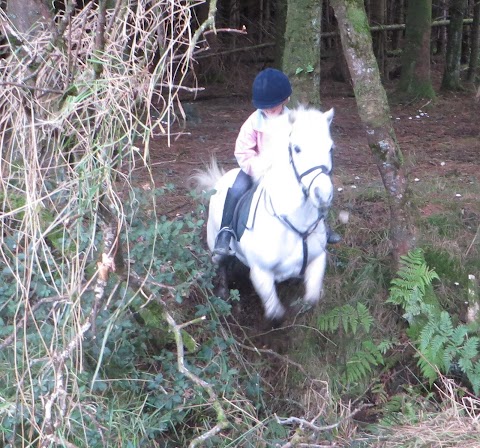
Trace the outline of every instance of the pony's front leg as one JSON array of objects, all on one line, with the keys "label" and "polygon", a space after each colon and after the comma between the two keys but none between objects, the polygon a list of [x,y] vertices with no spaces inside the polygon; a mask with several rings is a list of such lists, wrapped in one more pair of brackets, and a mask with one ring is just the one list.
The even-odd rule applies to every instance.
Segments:
[{"label": "pony's front leg", "polygon": [[219,297],[225,300],[228,299],[229,295],[228,280],[227,264],[225,260],[220,264],[217,269],[216,287],[214,289],[214,293]]},{"label": "pony's front leg", "polygon": [[324,274],[325,274],[326,262],[326,253],[325,251],[319,256],[310,262],[306,268],[304,281],[305,285],[305,292],[304,301],[310,305],[314,305],[318,302],[322,295]]},{"label": "pony's front leg", "polygon": [[273,274],[258,267],[250,267],[250,277],[253,285],[257,293],[260,297],[263,303],[265,311],[265,317],[270,320],[275,321],[279,321],[284,317],[285,309],[279,299],[276,291],[274,278]]}]

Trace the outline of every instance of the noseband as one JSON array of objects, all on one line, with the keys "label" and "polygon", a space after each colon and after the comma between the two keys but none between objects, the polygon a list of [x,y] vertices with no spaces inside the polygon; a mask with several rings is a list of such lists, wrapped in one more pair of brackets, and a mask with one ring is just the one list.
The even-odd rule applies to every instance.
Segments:
[{"label": "noseband", "polygon": [[[311,186],[317,177],[322,174],[331,175],[331,169],[329,169],[324,165],[320,165],[312,167],[305,171],[304,173],[300,174],[297,169],[293,157],[293,146],[290,142],[288,147],[289,153],[289,160],[294,172],[297,181],[300,185],[302,189],[305,199],[309,196]],[[315,171],[319,171],[319,173],[315,175],[308,186],[303,185],[302,178]]]}]

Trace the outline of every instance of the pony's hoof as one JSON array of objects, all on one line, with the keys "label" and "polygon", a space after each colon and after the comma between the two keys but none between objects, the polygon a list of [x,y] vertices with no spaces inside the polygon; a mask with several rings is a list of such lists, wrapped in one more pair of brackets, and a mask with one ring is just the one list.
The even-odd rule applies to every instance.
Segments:
[{"label": "pony's hoof", "polygon": [[260,323],[260,327],[261,331],[267,332],[281,328],[285,321],[284,317],[280,318],[268,318],[264,317],[266,318]]},{"label": "pony's hoof", "polygon": [[278,328],[283,322],[285,318],[285,308],[282,306],[270,313],[266,313],[265,317],[267,321],[271,324],[273,328]]},{"label": "pony's hoof", "polygon": [[270,320],[269,323],[269,324],[272,329],[276,329],[280,328],[283,324],[285,320],[283,316],[282,318],[275,318]]}]

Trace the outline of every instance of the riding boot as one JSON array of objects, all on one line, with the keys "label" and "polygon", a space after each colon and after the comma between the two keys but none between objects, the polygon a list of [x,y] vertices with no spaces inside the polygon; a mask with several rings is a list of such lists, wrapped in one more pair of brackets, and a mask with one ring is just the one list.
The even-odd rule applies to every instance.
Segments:
[{"label": "riding boot", "polygon": [[[235,236],[233,230],[228,227],[223,227],[219,232],[216,239],[215,244],[214,250],[213,252],[215,259],[221,259],[230,255],[234,255],[234,252],[230,250],[230,246],[231,236]],[[215,257],[216,254],[220,257]]]},{"label": "riding boot", "polygon": [[328,223],[325,222],[326,231],[327,235],[327,243],[330,244],[335,244],[339,243],[342,239],[342,237],[336,232],[332,230]]},{"label": "riding boot", "polygon": [[214,263],[218,264],[228,256],[233,255],[235,253],[229,249],[230,241],[232,236],[235,236],[234,232],[231,228],[234,213],[238,200],[237,196],[233,190],[230,187],[226,196],[222,218],[221,227],[216,239],[212,259]]}]

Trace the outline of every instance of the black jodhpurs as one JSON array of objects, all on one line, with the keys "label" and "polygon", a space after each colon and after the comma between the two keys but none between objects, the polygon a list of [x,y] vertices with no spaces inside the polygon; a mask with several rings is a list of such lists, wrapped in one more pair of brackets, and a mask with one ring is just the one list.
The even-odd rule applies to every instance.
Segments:
[{"label": "black jodhpurs", "polygon": [[223,212],[221,225],[221,229],[226,227],[230,227],[233,219],[235,209],[238,202],[241,196],[252,186],[253,182],[252,177],[247,174],[241,169],[232,186],[228,191],[226,197]]}]

